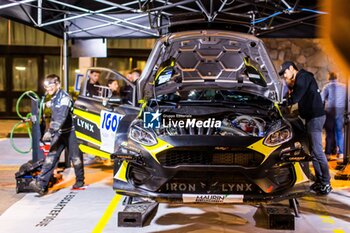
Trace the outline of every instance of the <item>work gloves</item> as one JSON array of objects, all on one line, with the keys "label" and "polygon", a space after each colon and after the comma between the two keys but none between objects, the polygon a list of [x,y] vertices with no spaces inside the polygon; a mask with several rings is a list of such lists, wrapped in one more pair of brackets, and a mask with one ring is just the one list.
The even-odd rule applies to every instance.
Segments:
[{"label": "work gloves", "polygon": [[52,140],[52,136],[54,135],[50,134],[52,133],[48,131],[46,132],[45,133],[42,138],[42,139],[44,142],[51,141]]},{"label": "work gloves", "polygon": [[52,141],[52,139],[55,135],[57,136],[59,135],[59,131],[60,125],[58,122],[54,121],[53,121],[51,122],[50,123],[50,127],[47,132],[46,131],[42,138],[42,139],[44,142],[47,141]]}]

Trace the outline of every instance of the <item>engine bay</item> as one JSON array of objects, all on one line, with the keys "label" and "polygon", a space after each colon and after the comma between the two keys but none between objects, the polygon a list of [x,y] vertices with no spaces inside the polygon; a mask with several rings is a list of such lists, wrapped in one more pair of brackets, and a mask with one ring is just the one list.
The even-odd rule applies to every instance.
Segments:
[{"label": "engine bay", "polygon": [[[264,137],[272,128],[276,128],[276,124],[281,125],[283,121],[281,117],[277,113],[275,109],[269,109],[262,111],[253,108],[245,109],[245,111],[237,109],[231,110],[224,108],[197,106],[187,106],[183,108],[169,109],[169,106],[164,107],[160,106],[159,110],[162,114],[162,125],[158,128],[154,129],[157,135],[167,135],[171,136],[180,135],[207,135],[230,136],[243,136]],[[189,109],[190,107],[191,111],[184,111]]]}]

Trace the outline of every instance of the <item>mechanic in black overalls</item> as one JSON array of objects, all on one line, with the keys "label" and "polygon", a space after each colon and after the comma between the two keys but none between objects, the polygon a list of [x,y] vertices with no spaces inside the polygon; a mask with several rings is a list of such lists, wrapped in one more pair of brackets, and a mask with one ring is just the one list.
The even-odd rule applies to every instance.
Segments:
[{"label": "mechanic in black overalls", "polygon": [[60,80],[58,76],[54,74],[50,74],[45,79],[44,86],[48,94],[52,96],[51,100],[47,105],[51,110],[51,116],[50,127],[43,137],[43,141],[51,141],[50,151],[45,159],[41,172],[36,181],[32,181],[29,185],[33,190],[41,195],[45,194],[48,190],[48,183],[59,160],[61,152],[67,147],[69,152],[69,157],[73,164],[76,177],[76,182],[73,186],[73,190],[84,186],[84,177],[83,158],[82,154],[79,150],[73,124],[72,115],[73,102],[70,96],[60,88]]}]

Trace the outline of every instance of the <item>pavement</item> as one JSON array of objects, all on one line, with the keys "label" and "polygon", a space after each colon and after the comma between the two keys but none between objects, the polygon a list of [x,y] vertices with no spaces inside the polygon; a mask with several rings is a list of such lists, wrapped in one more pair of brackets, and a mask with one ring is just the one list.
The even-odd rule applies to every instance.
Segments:
[{"label": "pavement", "polygon": [[[80,190],[71,190],[74,180],[74,169],[66,169],[63,174],[64,180],[50,189],[49,194],[39,198],[36,193],[20,194],[15,194],[15,185],[13,173],[16,165],[4,165],[3,161],[12,162],[16,159],[24,161],[28,158],[13,154],[9,155],[1,154],[0,159],[0,190],[2,195],[0,201],[2,208],[0,215],[1,232],[18,233],[44,233],[48,232],[52,233],[71,232],[79,233],[92,232],[121,232],[125,233],[146,232],[176,233],[181,232],[208,233],[208,232],[219,233],[223,232],[228,233],[248,232],[267,233],[271,232],[278,233],[307,233],[311,232],[318,233],[350,233],[350,181],[332,181],[335,190],[327,196],[310,196],[299,199],[301,213],[299,218],[295,218],[295,230],[270,230],[258,223],[263,220],[255,215],[259,206],[253,205],[240,205],[194,204],[186,205],[161,203],[158,208],[153,218],[148,220],[143,228],[117,227],[118,212],[124,209],[122,203],[123,197],[115,194],[112,188],[112,167],[101,163],[89,163],[87,159],[85,169],[87,186]],[[281,205],[288,206],[288,202],[282,202]],[[6,139],[0,142],[3,147]]]},{"label": "pavement", "polygon": [[[15,187],[15,179],[14,175],[20,165],[31,159],[31,154],[20,154],[12,149],[8,138],[0,138],[0,147],[2,152],[0,156],[0,218],[1,232],[19,233],[26,232],[120,232],[168,232],[172,233],[183,232],[253,232],[266,233],[272,231],[258,225],[255,216],[258,206],[250,205],[209,205],[204,204],[188,205],[160,204],[153,218],[141,229],[117,227],[117,212],[123,210],[122,202],[123,198],[112,191],[113,173],[112,166],[101,163],[92,163],[91,158],[85,155],[84,158],[87,188],[80,190],[72,190],[71,187],[74,183],[74,169],[66,169],[63,174],[64,180],[51,189],[48,195],[39,198],[35,193],[22,194],[16,194]],[[283,232],[315,232],[350,233],[350,181],[332,179],[333,192],[327,196],[312,196],[299,199],[301,216],[295,219],[295,231],[287,230],[272,230],[276,233]],[[30,143],[28,138],[15,138],[14,143],[23,150],[27,149]],[[329,161],[332,177],[337,173],[337,161]],[[0,132],[6,133],[5,127],[0,124]],[[286,207],[289,203],[280,203]]]},{"label": "pavement", "polygon": [[[16,194],[15,189],[15,174],[18,170],[20,165],[26,162],[32,158],[30,154],[23,155],[18,153],[11,149],[10,140],[5,138],[0,138],[0,146],[2,153],[0,156],[0,193],[1,197],[0,206],[0,214],[2,214],[6,209],[19,200],[25,195],[23,194]],[[19,148],[27,147],[28,150],[29,139],[15,139],[16,142]]]},{"label": "pavement", "polygon": [[[13,120],[1,119],[0,122],[0,138],[4,138],[9,137],[11,131],[15,124],[20,122],[20,120]],[[14,132],[16,136],[18,135],[22,136],[27,134],[27,130],[25,126],[25,123],[23,123],[18,126],[18,127]]]}]

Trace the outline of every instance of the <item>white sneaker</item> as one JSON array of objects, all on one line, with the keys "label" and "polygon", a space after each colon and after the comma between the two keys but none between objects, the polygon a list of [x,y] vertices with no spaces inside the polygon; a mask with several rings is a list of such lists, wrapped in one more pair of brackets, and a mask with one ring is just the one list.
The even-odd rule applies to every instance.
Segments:
[{"label": "white sneaker", "polygon": [[344,156],[343,154],[339,154],[338,156],[338,160],[343,160]]}]

